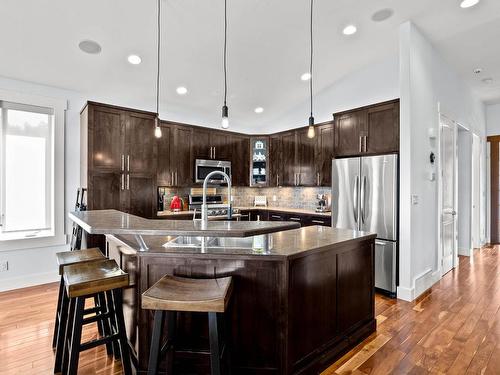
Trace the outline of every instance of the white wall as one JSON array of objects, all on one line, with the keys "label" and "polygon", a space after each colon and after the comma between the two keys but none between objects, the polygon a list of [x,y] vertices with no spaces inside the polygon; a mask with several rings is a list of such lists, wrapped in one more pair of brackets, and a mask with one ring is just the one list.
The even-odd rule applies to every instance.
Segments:
[{"label": "white wall", "polygon": [[[68,212],[74,204],[76,190],[79,184],[80,175],[79,134],[80,121],[79,112],[86,101],[77,93],[52,87],[46,86],[0,77],[0,89],[67,100],[68,108],[66,112],[65,135],[65,211]],[[63,246],[40,248],[36,248],[36,239],[34,239],[33,248],[24,250],[2,251],[0,246],[0,261],[8,260],[9,270],[0,274],[0,291],[40,284],[58,280],[58,273],[54,253],[67,250],[68,246]],[[67,219],[66,224],[66,233],[71,233],[71,224]],[[33,209],[36,209],[36,202],[33,202]]]},{"label": "white wall", "polygon": [[480,136],[485,137],[485,112],[484,105],[474,97],[468,87],[442,58],[429,41],[412,22],[406,22],[400,26],[400,74],[401,96],[400,177],[400,284],[397,297],[411,301],[440,279],[440,260],[438,248],[438,201],[437,197],[438,183],[427,178],[432,167],[429,162],[429,154],[433,150],[438,157],[438,143],[428,138],[428,128],[434,128],[437,135],[439,130],[438,115],[439,109],[450,118],[466,126]]},{"label": "white wall", "polygon": [[[314,110],[315,122],[318,123],[332,120],[333,113],[377,103],[398,98],[400,97],[399,72],[399,56],[395,54],[382,61],[375,62],[360,70],[347,75],[330,86],[314,95]],[[305,126],[308,119],[309,107],[309,99],[296,105],[292,111],[283,114],[269,123],[264,128],[255,130],[256,133],[272,133],[292,128]],[[301,117],[305,118],[302,123],[296,123],[296,119]]]},{"label": "white wall", "polygon": [[495,104],[497,105],[489,105],[486,107],[487,125],[487,134],[488,136],[493,135],[500,135],[500,104]]}]

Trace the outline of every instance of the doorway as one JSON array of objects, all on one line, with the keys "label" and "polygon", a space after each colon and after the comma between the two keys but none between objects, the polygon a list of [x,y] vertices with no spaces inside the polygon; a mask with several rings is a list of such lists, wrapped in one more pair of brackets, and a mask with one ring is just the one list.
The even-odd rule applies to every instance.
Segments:
[{"label": "doorway", "polygon": [[457,223],[457,200],[458,196],[457,191],[457,129],[456,124],[441,113],[440,118],[440,175],[441,175],[439,188],[440,194],[440,238],[439,238],[441,253],[441,271],[443,275],[451,270],[456,264],[457,250],[458,246]]},{"label": "doorway", "polygon": [[473,134],[472,139],[472,182],[471,180],[472,190],[471,199],[472,207],[471,240],[473,249],[482,247],[483,237],[481,234],[482,223],[481,206],[482,186],[481,169],[482,164],[481,160],[482,148],[482,143],[481,138],[477,135]]}]

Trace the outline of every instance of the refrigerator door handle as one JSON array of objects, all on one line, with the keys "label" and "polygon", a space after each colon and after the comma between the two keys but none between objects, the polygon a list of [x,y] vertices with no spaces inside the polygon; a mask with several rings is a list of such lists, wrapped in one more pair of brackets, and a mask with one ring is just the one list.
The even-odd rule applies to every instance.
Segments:
[{"label": "refrigerator door handle", "polygon": [[360,199],[361,205],[361,221],[364,225],[365,219],[365,205],[366,183],[366,176],[363,176],[363,180],[361,186],[361,191],[360,195],[361,195]]},{"label": "refrigerator door handle", "polygon": [[353,195],[354,199],[353,205],[354,215],[355,222],[358,223],[358,199],[359,181],[359,176],[356,176]]}]

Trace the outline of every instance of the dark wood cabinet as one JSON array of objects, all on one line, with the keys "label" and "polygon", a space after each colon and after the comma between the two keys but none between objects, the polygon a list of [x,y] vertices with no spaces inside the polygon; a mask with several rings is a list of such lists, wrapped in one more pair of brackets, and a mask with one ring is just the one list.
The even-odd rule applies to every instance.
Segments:
[{"label": "dark wood cabinet", "polygon": [[81,174],[82,185],[88,188],[87,202],[88,208],[92,210],[105,209],[117,209],[133,214],[149,218],[153,217],[156,206],[156,197],[154,193],[156,186],[156,172],[157,168],[156,159],[157,148],[154,139],[154,123],[155,115],[149,113],[89,102],[81,112],[81,161],[82,165]]},{"label": "dark wood cabinet", "polygon": [[399,100],[394,100],[345,112],[334,114],[335,128],[335,138],[334,157],[340,157],[381,154],[399,152]]},{"label": "dark wood cabinet", "polygon": [[297,145],[296,155],[297,175],[297,186],[318,186],[318,176],[316,159],[317,149],[317,133],[314,138],[310,138],[307,136],[308,130],[307,128],[296,131]]},{"label": "dark wood cabinet", "polygon": [[399,148],[399,102],[393,102],[388,104],[371,107],[367,111],[365,151],[370,154],[394,152],[398,152]]},{"label": "dark wood cabinet", "polygon": [[296,136],[295,131],[292,131],[281,134],[281,164],[282,176],[280,176],[280,186],[297,186],[297,176],[296,153],[297,147],[296,140]]},{"label": "dark wood cabinet", "polygon": [[192,148],[193,152],[193,158],[197,159],[230,160],[233,149],[232,146],[232,139],[233,133],[218,130],[199,127],[192,127],[193,131],[195,135]]},{"label": "dark wood cabinet", "polygon": [[158,160],[157,177],[159,186],[178,187],[187,187],[193,185],[193,168],[192,155],[193,133],[192,128],[173,124],[161,121],[162,137],[157,139],[158,151]]},{"label": "dark wood cabinet", "polygon": [[335,156],[354,156],[358,155],[362,152],[363,148],[362,144],[363,140],[365,125],[365,120],[366,116],[364,111],[355,111],[346,113],[335,116]]},{"label": "dark wood cabinet", "polygon": [[235,186],[248,186],[250,177],[250,166],[249,161],[250,157],[250,147],[249,138],[245,136],[233,135],[231,138],[231,152],[230,157],[232,168],[232,184]]},{"label": "dark wood cabinet", "polygon": [[193,153],[193,160],[198,159],[212,159],[213,151],[212,146],[210,142],[210,135],[213,130],[200,128],[196,127],[193,131],[195,135],[193,139],[192,147]]},{"label": "dark wood cabinet", "polygon": [[282,139],[280,135],[271,135],[269,138],[269,186],[274,187],[278,187],[282,182],[283,177],[282,168]]},{"label": "dark wood cabinet", "polygon": [[331,187],[331,180],[332,160],[334,156],[334,127],[333,122],[318,126],[316,130],[317,140],[316,162],[317,166],[317,185]]}]

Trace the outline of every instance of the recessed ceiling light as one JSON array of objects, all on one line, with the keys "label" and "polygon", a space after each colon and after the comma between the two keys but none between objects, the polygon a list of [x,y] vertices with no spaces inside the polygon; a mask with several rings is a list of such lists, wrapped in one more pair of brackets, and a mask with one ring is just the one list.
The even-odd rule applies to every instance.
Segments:
[{"label": "recessed ceiling light", "polygon": [[476,68],[472,71],[476,74],[478,74],[482,73],[482,68]]},{"label": "recessed ceiling light", "polygon": [[255,113],[262,113],[264,111],[263,107],[256,107],[254,110]]},{"label": "recessed ceiling light", "polygon": [[302,81],[306,81],[310,80],[311,76],[311,74],[307,72],[308,73],[305,73],[301,75],[301,79]]},{"label": "recessed ceiling light", "polygon": [[493,83],[493,79],[491,78],[485,78],[481,81],[485,84],[491,84]]},{"label": "recessed ceiling light", "polygon": [[387,8],[376,11],[372,16],[371,19],[376,22],[381,22],[386,20],[391,17],[394,13],[393,9]]},{"label": "recessed ceiling light", "polygon": [[478,4],[480,0],[462,0],[460,4],[460,7],[463,8],[469,8],[474,6]]},{"label": "recessed ceiling light", "polygon": [[356,33],[357,31],[357,27],[354,25],[347,25],[343,30],[343,34],[346,35],[352,35]]},{"label": "recessed ceiling light", "polygon": [[129,63],[133,65],[137,65],[141,63],[142,59],[137,55],[129,55],[127,59]]},{"label": "recessed ceiling light", "polygon": [[176,90],[177,94],[181,95],[185,95],[188,91],[186,87],[180,86],[179,88],[178,86]]},{"label": "recessed ceiling light", "polygon": [[100,53],[102,49],[100,45],[96,42],[91,40],[83,40],[78,45],[81,50],[86,53],[91,54],[98,54]]}]

